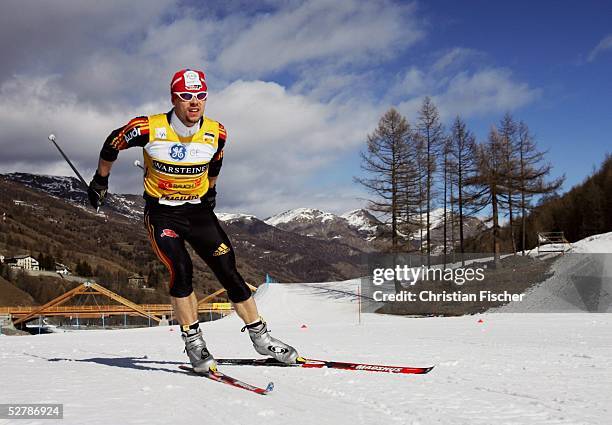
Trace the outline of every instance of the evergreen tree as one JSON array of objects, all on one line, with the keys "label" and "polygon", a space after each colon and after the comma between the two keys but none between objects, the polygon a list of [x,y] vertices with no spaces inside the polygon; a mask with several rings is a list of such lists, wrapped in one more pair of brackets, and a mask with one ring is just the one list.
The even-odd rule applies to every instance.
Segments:
[{"label": "evergreen tree", "polygon": [[78,276],[87,277],[92,277],[93,275],[93,271],[91,265],[85,260],[81,261],[78,261],[76,266],[75,271]]}]

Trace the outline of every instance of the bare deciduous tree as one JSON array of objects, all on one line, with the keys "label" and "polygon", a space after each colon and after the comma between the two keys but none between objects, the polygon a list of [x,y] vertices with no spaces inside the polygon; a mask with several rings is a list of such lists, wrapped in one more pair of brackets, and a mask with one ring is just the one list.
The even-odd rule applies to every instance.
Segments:
[{"label": "bare deciduous tree", "polygon": [[550,182],[545,182],[544,178],[551,173],[552,165],[548,163],[543,164],[545,152],[538,151],[534,138],[530,133],[527,125],[521,121],[518,126],[517,134],[518,144],[519,166],[517,178],[515,179],[517,183],[517,190],[520,194],[521,226],[521,250],[523,255],[525,254],[526,238],[526,216],[531,207],[531,201],[535,195],[548,195],[553,193],[560,188],[564,180],[564,176],[556,179]]},{"label": "bare deciduous tree", "polygon": [[392,251],[397,253],[399,246],[399,230],[402,213],[402,188],[405,184],[403,172],[406,168],[408,149],[408,140],[410,136],[410,127],[406,119],[399,114],[396,109],[392,108],[382,116],[376,129],[367,138],[367,151],[361,153],[362,162],[361,167],[370,177],[366,178],[355,177],[354,180],[367,188],[371,193],[375,195],[375,199],[369,201],[368,209],[376,213],[380,213],[387,218],[387,224],[391,224],[391,231]]},{"label": "bare deciduous tree", "polygon": [[482,197],[480,202],[483,207],[486,203],[491,206],[492,240],[492,247],[495,265],[500,267],[500,253],[501,249],[499,216],[500,212],[500,198],[504,192],[507,179],[507,170],[504,168],[506,163],[501,138],[496,129],[491,128],[487,142],[478,148],[478,154],[479,174],[473,183],[482,187]]},{"label": "bare deciduous tree", "polygon": [[460,252],[465,254],[465,238],[464,234],[466,207],[470,207],[477,196],[468,190],[469,182],[473,180],[478,171],[476,141],[474,135],[468,130],[464,121],[458,115],[453,124],[452,131],[450,137],[449,153],[453,162],[453,180],[456,184],[457,192],[456,196],[457,198],[459,241]]},{"label": "bare deciduous tree", "polygon": [[438,111],[431,98],[425,97],[419,111],[417,122],[417,131],[420,138],[423,141],[425,150],[425,163],[426,171],[424,188],[426,203],[426,229],[427,233],[426,238],[427,265],[431,266],[431,220],[430,213],[435,205],[434,178],[437,160],[444,140],[444,134]]},{"label": "bare deciduous tree", "polygon": [[[423,195],[422,187],[423,175],[423,168],[422,166],[423,154],[422,144],[411,130],[407,142],[406,160],[401,167],[400,202],[402,206],[401,232],[406,236],[410,245],[411,236],[418,232],[422,232],[422,221]],[[411,251],[413,246],[409,246],[407,250]]]},{"label": "bare deciduous tree", "polygon": [[510,113],[506,113],[502,119],[498,127],[498,132],[500,145],[503,152],[504,164],[504,168],[507,172],[504,193],[500,195],[500,199],[508,212],[509,224],[513,253],[517,253],[514,220],[516,200],[517,195],[514,189],[517,183],[515,179],[518,166],[517,125]]}]

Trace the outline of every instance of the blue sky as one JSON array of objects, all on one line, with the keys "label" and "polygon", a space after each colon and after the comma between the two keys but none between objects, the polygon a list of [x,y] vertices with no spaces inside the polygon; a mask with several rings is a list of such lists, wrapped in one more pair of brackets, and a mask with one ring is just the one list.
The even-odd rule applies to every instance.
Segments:
[{"label": "blue sky", "polygon": [[[450,41],[485,52],[489,60],[497,66],[508,67],[518,79],[543,90],[538,100],[512,112],[528,123],[537,136],[539,144],[550,151],[549,158],[554,163],[556,172],[567,173],[566,188],[581,181],[594,166],[598,166],[606,152],[612,153],[612,78],[612,49],[602,50],[589,60],[589,56],[601,40],[612,33],[612,1],[563,2],[540,1],[536,2],[516,1],[506,3],[479,1],[466,2],[430,1],[422,8],[429,10],[434,21],[440,23],[447,21],[447,25],[438,25],[438,31],[432,32],[431,43],[441,48]],[[481,139],[485,137],[491,119],[487,116],[469,121]]]},{"label": "blue sky", "polygon": [[[535,134],[540,147],[549,151],[547,158],[554,164],[554,174],[566,174],[565,190],[582,181],[594,168],[599,166],[606,153],[612,152],[612,48],[598,52],[590,61],[589,56],[601,40],[612,33],[612,2],[597,1],[585,2],[544,2],[514,1],[502,6],[499,2],[479,1],[462,2],[434,0],[419,4],[419,11],[428,21],[430,30],[426,39],[416,45],[410,54],[403,55],[384,69],[391,74],[397,73],[417,62],[431,60],[432,53],[442,51],[452,46],[459,46],[479,51],[478,57],[472,58],[473,62],[463,64],[465,68],[482,66],[503,67],[511,70],[514,78],[542,91],[537,99],[522,107],[508,110],[518,119],[524,120]],[[504,113],[496,112],[471,116],[466,120],[480,141],[485,140],[490,126],[496,124]],[[358,155],[352,155],[346,165],[358,174]],[[343,174],[336,171],[331,175],[342,180]]]},{"label": "blue sky", "polygon": [[[187,2],[176,0],[113,0],[82,5],[66,0],[39,3],[6,1],[0,23],[0,37],[11,42],[0,45],[1,56],[9,59],[0,64],[0,141],[0,172],[21,171],[65,175],[70,171],[45,139],[51,131],[86,176],[93,173],[99,148],[107,134],[134,116],[169,110],[168,79],[183,66],[206,70],[210,94],[206,113],[228,127],[229,140],[219,187],[219,203],[221,210],[268,216],[290,208],[311,207],[339,213],[363,206],[364,191],[353,183],[353,176],[359,174],[359,153],[382,113],[393,105],[413,123],[423,96],[431,96],[447,123],[460,113],[481,141],[507,111],[528,124],[542,149],[548,149],[555,176],[567,174],[566,189],[583,180],[611,149],[612,41],[612,5],[608,2],[485,2],[358,0]],[[134,149],[121,154],[111,176],[111,191],[141,193],[140,173],[130,164],[142,154]]]},{"label": "blue sky", "polygon": [[[565,190],[582,181],[594,168],[598,167],[606,153],[612,153],[612,79],[608,77],[612,69],[612,49],[597,52],[593,58],[589,59],[598,43],[608,34],[612,33],[612,3],[598,2],[586,2],[565,8],[557,8],[550,2],[514,2],[503,9],[498,3],[485,1],[465,3],[449,1],[431,1],[419,6],[419,12],[429,20],[430,31],[426,40],[417,44],[411,52],[400,56],[384,66],[382,71],[389,77],[416,63],[432,61],[437,52],[448,50],[450,46],[459,46],[477,51],[468,63],[463,63],[464,68],[493,67],[507,68],[517,80],[527,83],[541,92],[537,99],[519,108],[508,109],[517,119],[521,119],[529,124],[541,148],[549,151],[547,158],[553,163],[555,175],[566,174]],[[490,126],[496,124],[504,113],[498,110],[491,113],[477,114],[466,119],[480,141],[485,140]],[[347,173],[359,174],[359,158],[357,152],[347,156],[341,170],[329,170],[328,182],[343,182]]]}]

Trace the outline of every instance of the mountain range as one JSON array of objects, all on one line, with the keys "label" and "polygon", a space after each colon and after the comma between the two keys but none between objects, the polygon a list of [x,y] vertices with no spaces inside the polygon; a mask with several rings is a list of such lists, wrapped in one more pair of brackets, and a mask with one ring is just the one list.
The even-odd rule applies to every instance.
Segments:
[{"label": "mountain range", "polygon": [[[0,175],[0,211],[9,215],[10,225],[6,227],[8,235],[0,239],[0,254],[6,256],[28,253],[35,254],[47,250],[47,254],[60,253],[63,262],[74,269],[76,262],[86,260],[94,266],[103,266],[116,272],[150,274],[152,270],[164,270],[150,250],[146,232],[142,224],[144,201],[140,195],[111,194],[106,203],[99,214],[89,207],[85,189],[77,178],[17,173]],[[247,280],[256,284],[263,281],[267,273],[278,281],[299,282],[313,282],[342,280],[365,275],[362,254],[384,250],[386,243],[383,236],[389,228],[365,209],[359,209],[339,215],[310,208],[297,208],[262,219],[252,215],[215,211],[231,239],[238,258],[238,267]],[[202,261],[198,259],[194,263],[194,275],[203,282],[198,288],[203,294],[219,286]],[[439,244],[442,238],[442,214],[437,210],[432,213],[432,241]],[[473,223],[469,232],[475,232],[482,225],[479,219],[470,219]]]}]

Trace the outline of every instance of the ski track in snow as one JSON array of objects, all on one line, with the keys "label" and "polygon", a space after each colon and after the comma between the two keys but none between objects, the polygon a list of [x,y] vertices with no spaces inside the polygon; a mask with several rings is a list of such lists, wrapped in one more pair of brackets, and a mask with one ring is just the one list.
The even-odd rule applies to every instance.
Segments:
[{"label": "ski track in snow", "polygon": [[[257,293],[258,302],[273,334],[298,347],[306,357],[397,365],[427,366],[435,363],[436,368],[427,375],[395,375],[369,372],[224,366],[222,371],[256,385],[275,382],[275,390],[267,396],[260,396],[181,372],[177,367],[186,361],[178,331],[169,327],[105,331],[85,331],[25,337],[0,337],[1,399],[3,403],[64,403],[64,424],[200,424],[204,423],[245,424],[596,424],[609,423],[612,407],[609,395],[612,381],[612,314],[490,314],[452,318],[414,319],[363,313],[361,325],[357,323],[357,302],[350,294],[356,288],[357,280],[335,284],[266,285]],[[241,322],[233,315],[222,320],[202,324],[210,350],[219,357],[250,357],[255,354],[247,335],[239,332]],[[50,421],[20,420],[19,424],[46,424]]]}]

